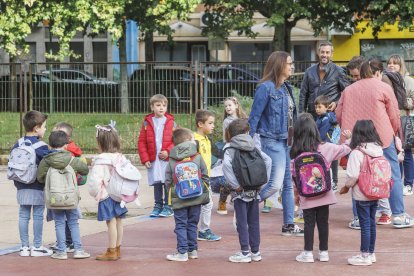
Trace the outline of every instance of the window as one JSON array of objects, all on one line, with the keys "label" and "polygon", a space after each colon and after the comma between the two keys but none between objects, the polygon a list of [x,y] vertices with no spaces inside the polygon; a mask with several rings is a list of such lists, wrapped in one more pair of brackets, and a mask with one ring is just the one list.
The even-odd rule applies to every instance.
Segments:
[{"label": "window", "polygon": [[271,53],[271,46],[270,42],[261,42],[259,43],[230,43],[231,56],[231,60],[236,62],[241,61],[266,61],[268,57]]}]

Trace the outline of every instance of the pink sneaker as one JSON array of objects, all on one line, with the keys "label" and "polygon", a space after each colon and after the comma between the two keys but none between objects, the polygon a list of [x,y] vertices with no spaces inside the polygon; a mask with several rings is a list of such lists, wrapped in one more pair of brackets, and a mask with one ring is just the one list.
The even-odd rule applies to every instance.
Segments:
[{"label": "pink sneaker", "polygon": [[386,225],[391,224],[391,218],[390,216],[386,214],[382,214],[379,218],[377,222],[378,225]]}]

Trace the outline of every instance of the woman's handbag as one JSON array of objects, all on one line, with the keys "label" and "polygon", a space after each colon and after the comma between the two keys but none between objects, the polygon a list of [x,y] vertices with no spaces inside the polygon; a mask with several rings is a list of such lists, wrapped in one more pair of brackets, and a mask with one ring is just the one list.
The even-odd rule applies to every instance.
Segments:
[{"label": "woman's handbag", "polygon": [[405,149],[409,149],[414,148],[414,116],[410,116],[409,115],[405,116],[401,116],[401,121],[402,137],[401,136],[404,150]]}]

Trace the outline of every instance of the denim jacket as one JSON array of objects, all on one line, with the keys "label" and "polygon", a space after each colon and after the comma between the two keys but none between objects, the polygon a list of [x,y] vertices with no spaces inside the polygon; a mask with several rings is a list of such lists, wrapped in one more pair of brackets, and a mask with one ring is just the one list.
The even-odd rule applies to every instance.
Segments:
[{"label": "denim jacket", "polygon": [[250,135],[252,136],[256,133],[262,136],[274,139],[288,139],[288,95],[286,92],[286,86],[288,91],[288,92],[292,98],[294,104],[293,115],[293,122],[295,122],[297,117],[297,110],[290,84],[286,82],[277,90],[273,81],[265,81],[258,86],[256,90],[253,104],[249,119],[250,129],[251,127]]}]

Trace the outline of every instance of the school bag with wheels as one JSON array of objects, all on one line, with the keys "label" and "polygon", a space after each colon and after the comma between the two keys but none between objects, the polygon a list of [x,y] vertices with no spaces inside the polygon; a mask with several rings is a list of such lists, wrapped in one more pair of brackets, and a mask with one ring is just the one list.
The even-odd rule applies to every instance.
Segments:
[{"label": "school bag with wheels", "polygon": [[44,192],[46,208],[50,209],[62,209],[60,210],[76,209],[79,203],[80,197],[79,191],[77,183],[77,179],[76,174],[71,165],[70,165],[74,158],[74,156],[66,167],[62,169],[58,169],[51,167],[48,170],[46,177],[45,187]]},{"label": "school bag with wheels", "polygon": [[358,186],[361,191],[368,199],[372,200],[376,200],[385,198],[389,198],[391,189],[393,184],[391,166],[388,160],[383,156],[376,157],[372,157],[360,150],[364,155],[363,161],[361,167],[360,174],[358,180]]},{"label": "school bag with wheels", "polygon": [[321,195],[331,190],[331,186],[330,167],[325,158],[318,152],[303,152],[293,160],[292,177],[296,186],[298,192],[300,196],[307,197],[313,197]]},{"label": "school bag with wheels", "polygon": [[14,180],[22,183],[29,184],[35,182],[37,175],[36,153],[36,149],[43,146],[48,145],[42,141],[32,144],[31,140],[24,140],[24,138],[20,138],[18,141],[18,146],[12,150],[8,159],[8,163],[7,178],[10,180]]},{"label": "school bag with wheels", "polygon": [[200,154],[196,154],[194,155],[183,159],[175,163],[173,169],[173,178],[175,186],[175,191],[179,199],[189,199],[198,197],[203,194],[203,183],[201,177],[201,171],[198,164],[200,164],[201,158]]}]

